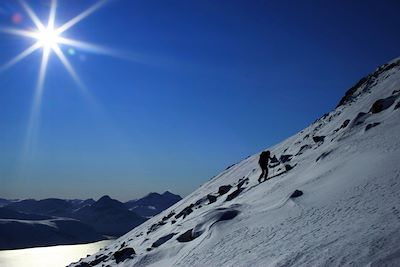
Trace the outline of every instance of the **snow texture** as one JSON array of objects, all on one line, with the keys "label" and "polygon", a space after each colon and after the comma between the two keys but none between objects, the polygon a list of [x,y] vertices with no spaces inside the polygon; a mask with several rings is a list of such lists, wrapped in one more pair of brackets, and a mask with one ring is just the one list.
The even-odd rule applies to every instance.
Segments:
[{"label": "snow texture", "polygon": [[[118,266],[122,267],[145,266],[347,266],[400,266],[400,109],[395,109],[400,100],[400,62],[398,58],[379,68],[351,90],[334,111],[330,112],[302,131],[279,144],[269,148],[272,155],[284,160],[270,171],[270,179],[260,184],[256,181],[261,172],[257,162],[259,154],[249,157],[225,170],[178,203],[139,226],[99,252],[69,266]],[[114,254],[126,248],[134,248],[135,254],[117,263]],[[101,257],[102,261],[92,262]]]}]

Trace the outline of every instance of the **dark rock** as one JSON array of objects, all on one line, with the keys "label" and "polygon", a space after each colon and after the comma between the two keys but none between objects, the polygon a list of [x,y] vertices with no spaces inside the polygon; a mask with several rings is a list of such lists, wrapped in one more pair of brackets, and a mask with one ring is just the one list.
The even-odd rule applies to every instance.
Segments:
[{"label": "dark rock", "polygon": [[285,164],[284,167],[285,165],[285,170],[288,171],[289,171],[295,167],[293,166],[292,166],[289,164]]},{"label": "dark rock", "polygon": [[291,194],[290,198],[295,198],[299,197],[303,195],[303,192],[300,190],[296,190]]},{"label": "dark rock", "polygon": [[394,109],[395,110],[400,108],[400,100],[396,105]]},{"label": "dark rock", "polygon": [[147,231],[147,235],[148,234],[155,231],[163,225],[164,225],[167,223],[163,221],[160,221],[156,223],[152,225],[151,225],[150,229]]},{"label": "dark rock", "polygon": [[238,181],[237,187],[238,189],[242,187],[243,185],[249,181],[249,178],[244,178],[244,177]]},{"label": "dark rock", "polygon": [[202,198],[198,200],[194,203],[194,206],[197,206],[202,205],[200,204],[204,202],[204,198]]},{"label": "dark rock", "polygon": [[193,233],[193,229],[190,229],[188,230],[184,233],[180,235],[177,239],[178,242],[189,242],[193,240],[199,236],[200,235],[194,235]]},{"label": "dark rock", "polygon": [[399,94],[400,93],[400,89],[398,90],[394,90],[392,93],[392,95]]},{"label": "dark rock", "polygon": [[76,267],[89,267],[93,266],[86,262],[82,262],[77,265],[74,266]]},{"label": "dark rock", "polygon": [[313,136],[313,141],[317,143],[321,142],[325,142],[324,141],[325,136]]},{"label": "dark rock", "polygon": [[237,197],[243,190],[243,188],[239,188],[227,196],[226,201],[230,201]]},{"label": "dark rock", "polygon": [[154,248],[158,247],[166,242],[172,238],[175,234],[176,233],[172,233],[170,234],[169,234],[160,238],[152,244],[153,249]]},{"label": "dark rock", "polygon": [[103,256],[98,255],[94,261],[90,262],[90,266],[94,266],[97,265],[102,262],[106,260],[107,258],[108,260],[108,256],[107,255],[103,255]]},{"label": "dark rock", "polygon": [[[309,138],[309,134],[308,134],[304,136],[303,140],[305,140]],[[284,150],[284,152],[285,152],[285,151]]]},{"label": "dark rock", "polygon": [[372,128],[377,126],[381,124],[380,122],[375,122],[377,123],[372,123],[367,125],[365,129],[367,131]]},{"label": "dark rock", "polygon": [[117,264],[126,260],[126,259],[133,258],[134,255],[136,254],[134,249],[130,247],[126,248],[125,248],[114,253],[114,257],[116,261]]},{"label": "dark rock", "polygon": [[208,201],[209,199],[209,204],[216,202],[217,198],[216,196],[209,194],[207,196]]},{"label": "dark rock", "polygon": [[162,220],[165,221],[169,219],[176,214],[175,213],[174,211],[171,211],[168,215],[164,216]]},{"label": "dark rock", "polygon": [[171,223],[171,224],[175,224],[176,222],[176,220],[172,220]]},{"label": "dark rock", "polygon": [[193,210],[194,204],[190,204],[190,205],[186,207],[179,213],[174,217],[177,219],[183,216],[184,219],[187,215],[188,215],[193,212]]},{"label": "dark rock", "polygon": [[346,127],[347,127],[348,123],[349,125],[350,120],[348,119],[344,121],[341,126],[340,129],[342,129]]},{"label": "dark rock", "polygon": [[353,95],[357,90],[360,87],[365,83],[366,83],[369,77],[369,76],[365,77],[364,77],[361,79],[352,87],[347,91],[346,90],[345,96],[341,99],[339,103],[336,107],[338,107],[345,104],[349,102],[353,99]]},{"label": "dark rock", "polygon": [[288,154],[286,155],[284,154],[280,156],[280,161],[281,163],[285,163],[291,160],[293,156],[294,155]]},{"label": "dark rock", "polygon": [[227,193],[232,187],[231,185],[222,185],[224,186],[220,186],[218,190],[218,193],[221,195],[223,195]]},{"label": "dark rock", "polygon": [[378,113],[389,108],[392,104],[393,105],[397,97],[395,96],[391,96],[384,99],[380,99],[375,102],[372,106],[370,110],[371,113],[373,114]]},{"label": "dark rock", "polygon": [[147,250],[148,252],[152,250],[152,248],[148,247],[150,248],[146,248],[146,252]]}]

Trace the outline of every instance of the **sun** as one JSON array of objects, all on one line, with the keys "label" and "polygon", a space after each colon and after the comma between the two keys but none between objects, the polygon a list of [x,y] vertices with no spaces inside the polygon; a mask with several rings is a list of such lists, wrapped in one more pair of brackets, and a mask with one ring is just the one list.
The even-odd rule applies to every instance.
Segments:
[{"label": "sun", "polygon": [[59,45],[60,35],[55,29],[51,27],[48,27],[41,30],[38,30],[36,34],[37,34],[37,39],[42,48],[48,49],[53,48]]}]

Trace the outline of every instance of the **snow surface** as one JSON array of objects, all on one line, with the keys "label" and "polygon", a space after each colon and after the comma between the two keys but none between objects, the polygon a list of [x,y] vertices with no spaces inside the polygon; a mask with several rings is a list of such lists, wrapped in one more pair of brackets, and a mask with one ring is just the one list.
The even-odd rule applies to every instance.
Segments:
[{"label": "snow surface", "polygon": [[[258,153],[225,170],[178,203],[139,226],[99,252],[69,266],[144,266],[353,266],[400,266],[400,108],[394,108],[399,105],[400,93],[395,91],[400,89],[400,62],[397,58],[394,66],[378,74],[367,84],[355,91],[355,98],[327,114],[299,133],[270,148],[272,155],[294,155],[287,163],[295,167],[286,173],[282,163],[270,171],[270,176],[280,174],[260,184],[256,181],[261,172],[258,166]],[[388,103],[387,97],[395,97],[395,102],[384,110],[375,113],[369,112],[377,99],[385,99],[383,103]],[[114,253],[128,247],[134,248],[136,254],[116,264]],[[237,197],[227,202],[227,197],[236,190],[240,179],[244,182]],[[220,195],[217,190],[224,185],[234,186],[226,194]],[[297,198],[289,198],[296,189],[303,191],[303,195]],[[316,142],[312,139],[316,136],[325,136],[324,141]],[[209,203],[208,194],[217,197],[215,202]],[[176,218],[186,207],[187,215]],[[350,119],[347,127],[343,122]]]}]

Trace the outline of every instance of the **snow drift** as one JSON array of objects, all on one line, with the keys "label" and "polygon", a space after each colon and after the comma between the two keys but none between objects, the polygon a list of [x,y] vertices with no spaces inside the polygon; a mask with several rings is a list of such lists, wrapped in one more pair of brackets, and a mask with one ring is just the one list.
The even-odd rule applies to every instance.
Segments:
[{"label": "snow drift", "polygon": [[139,226],[96,254],[69,266],[243,266],[315,266],[362,265],[379,266],[400,265],[400,70],[400,58],[379,67],[376,71],[364,78],[348,91],[335,110],[323,116],[304,130],[268,150],[278,159],[270,164],[275,166],[270,172],[270,179],[260,184],[256,181],[261,172],[257,163],[259,154],[254,155],[228,168],[178,203]]}]

